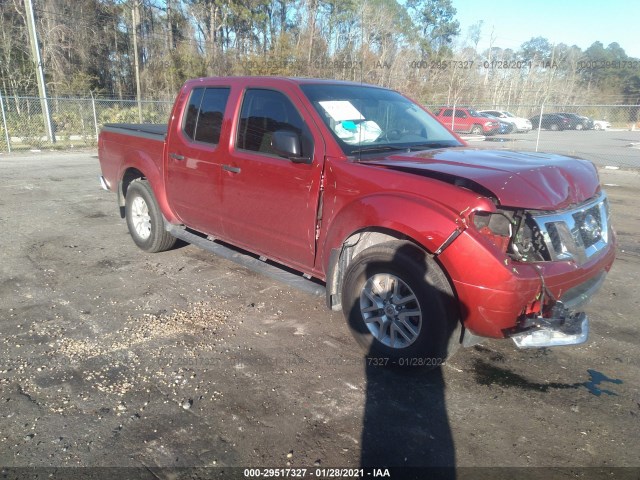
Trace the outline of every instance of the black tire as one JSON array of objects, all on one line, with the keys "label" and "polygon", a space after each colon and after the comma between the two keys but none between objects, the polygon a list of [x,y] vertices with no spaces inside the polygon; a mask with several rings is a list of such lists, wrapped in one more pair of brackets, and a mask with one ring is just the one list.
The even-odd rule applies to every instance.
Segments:
[{"label": "black tire", "polygon": [[601,130],[602,128],[600,124],[595,124],[593,128],[595,129],[593,130]]},{"label": "black tire", "polygon": [[554,123],[550,125],[550,130],[555,131],[559,131],[560,129],[559,125]]},{"label": "black tire", "polygon": [[483,129],[481,125],[475,124],[474,124],[471,129],[470,133],[476,135],[482,135],[483,133]]},{"label": "black tire", "polygon": [[579,131],[582,130],[583,130],[584,126],[580,123],[576,124],[576,125],[575,129]]},{"label": "black tire", "polygon": [[[127,224],[131,237],[138,247],[145,251],[152,253],[164,251],[173,247],[177,239],[164,230],[164,220],[156,201],[148,181],[144,180],[134,180],[129,186],[126,193],[125,208],[125,213]],[[148,219],[144,220],[140,220],[140,215],[136,215],[136,209],[144,205],[148,211]],[[146,226],[136,228],[136,223],[142,221]],[[140,234],[141,229],[149,230]]]},{"label": "black tire", "polygon": [[[456,300],[451,286],[446,276],[434,259],[409,241],[392,241],[370,247],[359,254],[349,265],[345,273],[342,290],[343,311],[353,336],[371,357],[386,358],[385,364],[404,366],[418,366],[432,369],[442,364],[447,357],[453,354],[460,344],[461,327]],[[369,288],[378,279],[388,278],[386,287],[390,289],[389,282],[393,285],[394,293],[374,305]],[[397,333],[394,346],[392,332],[402,330],[415,338],[411,342]],[[365,315],[381,320],[365,322]],[[420,312],[419,318],[409,316],[416,311]],[[413,328],[412,332],[406,328],[407,323]],[[388,307],[396,311],[389,314]],[[414,300],[406,301],[413,294]],[[405,321],[397,319],[402,315]]]}]

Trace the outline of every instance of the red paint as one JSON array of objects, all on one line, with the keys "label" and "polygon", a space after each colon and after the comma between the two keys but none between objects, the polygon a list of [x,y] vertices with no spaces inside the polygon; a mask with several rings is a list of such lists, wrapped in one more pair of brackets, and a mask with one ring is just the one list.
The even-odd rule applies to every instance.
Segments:
[{"label": "red paint", "polygon": [[[516,208],[551,210],[567,208],[593,197],[600,190],[596,169],[587,161],[554,155],[519,152],[479,150],[463,147],[430,150],[368,158],[358,162],[348,158],[298,86],[304,83],[337,83],[329,81],[267,77],[202,78],[187,82],[179,93],[169,122],[166,142],[104,130],[100,135],[99,154],[103,174],[114,191],[128,169],[136,168],[149,180],[165,218],[172,223],[181,223],[325,280],[331,255],[353,233],[368,229],[392,231],[410,238],[433,254],[457,228],[463,233],[436,258],[451,280],[458,297],[466,326],[476,334],[501,338],[521,314],[540,310],[536,302],[541,280],[532,265],[511,260],[505,253],[505,240],[478,232],[468,217],[475,210],[494,212],[497,205]],[[289,98],[307,126],[315,146],[312,164],[304,164],[235,148],[243,92],[251,87],[277,90]],[[182,113],[195,86],[227,86],[230,90],[218,145],[195,145],[182,135]],[[548,287],[557,296],[612,266],[616,241],[612,233],[608,247],[581,267],[570,261],[539,263]],[[320,192],[322,196],[322,221],[317,222]],[[185,156],[181,162],[168,157],[169,152]],[[224,164],[240,171],[236,174],[223,168]]]}]

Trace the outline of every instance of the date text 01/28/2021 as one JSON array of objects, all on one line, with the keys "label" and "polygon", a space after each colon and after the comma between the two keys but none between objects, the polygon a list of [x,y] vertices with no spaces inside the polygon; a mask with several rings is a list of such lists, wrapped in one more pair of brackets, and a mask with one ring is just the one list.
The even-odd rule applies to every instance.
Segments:
[{"label": "date text 01/28/2021", "polygon": [[248,478],[307,478],[311,477],[318,478],[392,478],[390,469],[386,468],[283,468],[247,468],[243,470],[243,477]]}]

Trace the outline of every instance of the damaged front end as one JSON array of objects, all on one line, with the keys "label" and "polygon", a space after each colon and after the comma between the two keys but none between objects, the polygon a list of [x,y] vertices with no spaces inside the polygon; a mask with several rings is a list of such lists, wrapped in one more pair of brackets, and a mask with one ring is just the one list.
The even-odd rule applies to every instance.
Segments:
[{"label": "damaged front end", "polygon": [[589,321],[585,312],[574,312],[565,307],[562,302],[557,301],[548,310],[548,317],[540,315],[532,317],[525,317],[520,323],[519,328],[525,330],[519,333],[512,334],[511,337],[518,348],[532,348],[573,345],[583,343],[587,340],[589,332]]},{"label": "damaged front end", "polygon": [[519,316],[515,327],[504,331],[505,336],[511,337],[518,348],[545,347],[580,344],[586,341],[589,331],[588,315],[579,310],[600,288],[606,275],[604,270],[567,289],[551,288],[546,284],[544,266],[554,262],[569,263],[577,268],[584,266],[605,251],[609,245],[613,234],[610,226],[608,201],[604,192],[600,192],[596,197],[578,206],[557,212],[534,211],[518,209],[497,208],[495,212],[474,212],[472,220],[477,230],[497,248],[518,266],[513,268],[533,268],[540,279],[540,288],[536,298],[527,305]]}]

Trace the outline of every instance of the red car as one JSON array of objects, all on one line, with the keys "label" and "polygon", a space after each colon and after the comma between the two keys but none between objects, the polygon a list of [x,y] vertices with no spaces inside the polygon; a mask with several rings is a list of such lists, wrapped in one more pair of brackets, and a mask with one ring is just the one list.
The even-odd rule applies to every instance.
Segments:
[{"label": "red car", "polygon": [[446,107],[441,109],[437,112],[436,116],[439,121],[453,131],[461,133],[470,133],[476,135],[493,135],[497,133],[500,127],[500,121],[489,119],[472,109],[461,107]]},{"label": "red car", "polygon": [[519,347],[573,344],[586,340],[589,320],[577,309],[597,291],[614,260],[615,238],[610,223],[606,196],[600,187],[595,167],[588,161],[551,154],[470,149],[423,108],[395,91],[356,83],[323,80],[262,77],[192,79],[181,88],[167,125],[112,124],[104,126],[98,142],[103,187],[117,194],[117,200],[135,243],[148,253],[170,249],[177,237],[215,251],[215,237],[324,281],[328,307],[342,310],[356,338],[374,355],[402,365],[417,361],[426,366],[438,366],[459,344],[471,345],[480,337],[513,338]]}]

